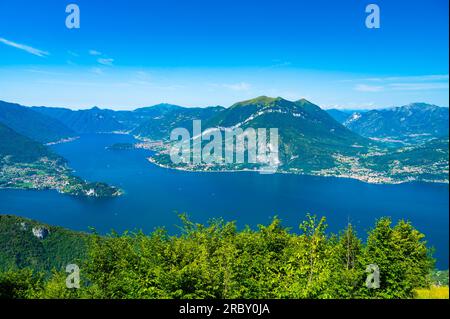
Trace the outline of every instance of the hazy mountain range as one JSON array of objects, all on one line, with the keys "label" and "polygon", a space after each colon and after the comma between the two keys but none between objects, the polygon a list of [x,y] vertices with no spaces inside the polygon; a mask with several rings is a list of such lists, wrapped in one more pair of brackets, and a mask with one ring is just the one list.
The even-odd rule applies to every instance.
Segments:
[{"label": "hazy mountain range", "polygon": [[449,135],[449,109],[425,103],[413,103],[405,106],[362,112],[358,111],[350,112],[342,111],[334,109],[327,112],[346,127],[362,136],[370,138],[394,142],[401,142],[412,143],[427,140],[431,138],[441,138]]}]

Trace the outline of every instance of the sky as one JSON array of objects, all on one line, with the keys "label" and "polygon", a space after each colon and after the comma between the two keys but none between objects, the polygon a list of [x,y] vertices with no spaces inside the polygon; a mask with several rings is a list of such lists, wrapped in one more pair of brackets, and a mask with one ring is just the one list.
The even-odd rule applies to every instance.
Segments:
[{"label": "sky", "polygon": [[[0,100],[29,105],[55,106],[81,109],[95,106],[117,109],[132,109],[164,102],[192,107],[217,105],[228,106],[236,102],[262,95],[279,96],[291,100],[305,98],[324,108],[369,109],[403,105],[414,102],[424,102],[449,107],[449,33],[448,0],[279,0],[275,1],[255,0],[69,0],[0,0]],[[373,3],[380,7],[380,29],[366,28],[366,6]],[[66,5],[77,4],[80,10],[80,28],[66,28]]]}]

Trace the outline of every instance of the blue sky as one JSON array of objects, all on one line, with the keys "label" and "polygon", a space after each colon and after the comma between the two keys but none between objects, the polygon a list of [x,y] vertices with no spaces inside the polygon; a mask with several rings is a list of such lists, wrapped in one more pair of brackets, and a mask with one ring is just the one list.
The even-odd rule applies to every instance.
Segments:
[{"label": "blue sky", "polygon": [[[165,102],[188,106],[229,105],[237,101],[261,95],[280,96],[293,100],[304,97],[325,108],[374,108],[405,104],[418,101],[448,106],[448,54],[448,0],[369,0],[259,1],[253,0],[151,0],[106,1],[94,0],[38,0],[33,2],[21,0],[1,0],[0,5],[0,99],[24,104],[86,108],[94,106],[128,109]],[[381,10],[381,29],[368,29],[365,25],[365,6],[371,3],[378,4]],[[69,29],[65,27],[66,7],[71,2],[80,7],[81,29]]]}]

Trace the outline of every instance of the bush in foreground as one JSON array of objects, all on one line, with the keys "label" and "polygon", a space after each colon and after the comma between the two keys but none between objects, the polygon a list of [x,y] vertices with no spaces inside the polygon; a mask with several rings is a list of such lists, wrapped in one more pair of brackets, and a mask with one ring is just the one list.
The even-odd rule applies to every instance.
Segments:
[{"label": "bush in foreground", "polygon": [[[171,236],[162,228],[148,235],[137,233],[112,234],[105,237],[94,234],[90,237],[88,256],[81,265],[81,289],[66,289],[65,282],[67,274],[63,272],[54,272],[48,279],[26,271],[4,273],[0,278],[0,296],[13,298],[218,298],[413,298],[415,289],[430,287],[430,274],[434,263],[423,236],[409,222],[401,221],[393,226],[389,218],[381,218],[369,233],[365,243],[358,237],[351,225],[338,234],[327,235],[325,219],[309,216],[300,226],[300,233],[296,234],[281,226],[280,220],[276,218],[267,226],[260,225],[257,230],[245,229],[238,232],[235,223],[215,220],[206,226],[192,222],[182,215],[183,225],[181,235]],[[366,267],[371,264],[377,265],[380,272],[380,286],[375,290],[366,287]],[[16,287],[11,282],[11,276],[20,276],[14,280],[21,284]]]}]

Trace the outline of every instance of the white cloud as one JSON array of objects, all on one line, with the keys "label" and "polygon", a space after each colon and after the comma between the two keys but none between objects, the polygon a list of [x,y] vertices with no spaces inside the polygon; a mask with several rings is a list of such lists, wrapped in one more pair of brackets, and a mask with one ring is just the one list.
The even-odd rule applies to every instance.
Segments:
[{"label": "white cloud", "polygon": [[436,75],[430,75],[408,76],[402,76],[394,77],[396,76],[379,78],[366,79],[368,80],[375,81],[392,82],[396,81],[413,82],[419,82],[440,81],[448,81],[449,79],[449,75],[447,74],[440,74]]},{"label": "white cloud", "polygon": [[414,91],[427,90],[444,89],[448,89],[449,87],[448,83],[393,83],[388,86],[394,90],[401,90]]},{"label": "white cloud", "polygon": [[449,86],[448,82],[449,78],[449,74],[441,74],[439,75],[425,75],[413,76],[383,77],[375,78],[355,79],[355,81],[364,81],[372,84],[359,84],[355,85],[354,90],[362,92],[369,92],[392,91],[412,91],[435,90],[444,89],[448,90]]},{"label": "white cloud", "polygon": [[99,58],[98,57],[97,62],[103,65],[112,66],[114,61],[114,59],[110,58]]},{"label": "white cloud", "polygon": [[101,68],[95,67],[91,69],[92,73],[97,74],[95,75],[100,75],[104,74],[103,70]]},{"label": "white cloud", "polygon": [[238,82],[240,83],[228,84],[223,84],[222,86],[225,88],[227,88],[234,91],[246,91],[250,90],[251,86],[249,83],[243,82]]},{"label": "white cloud", "polygon": [[21,44],[11,41],[8,40],[4,38],[0,38],[0,42],[5,44],[6,45],[22,50],[34,55],[41,57],[45,57],[49,55],[49,52],[37,49],[27,45]]},{"label": "white cloud", "polygon": [[102,53],[98,51],[94,50],[89,50],[89,54],[95,56],[100,56]]}]

